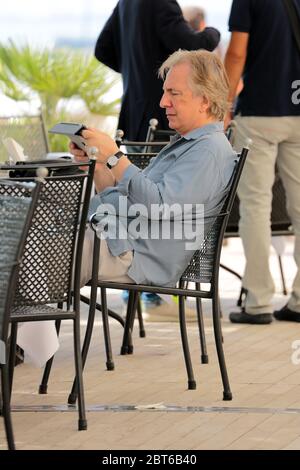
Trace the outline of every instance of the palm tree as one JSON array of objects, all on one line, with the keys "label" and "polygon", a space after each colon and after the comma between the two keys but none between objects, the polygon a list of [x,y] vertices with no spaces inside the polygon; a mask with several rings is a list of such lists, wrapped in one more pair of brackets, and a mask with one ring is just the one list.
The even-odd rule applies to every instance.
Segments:
[{"label": "palm tree", "polygon": [[[72,98],[81,99],[84,106],[89,112],[103,116],[114,116],[118,114],[120,100],[107,101],[109,91],[114,87],[119,80],[118,76],[102,64],[98,63],[95,58],[80,51],[60,49],[35,49],[28,45],[18,46],[11,39],[7,45],[0,44],[0,89],[7,96],[17,101],[30,101],[38,96],[48,128],[60,120],[72,120],[68,106]],[[52,135],[50,139],[52,151],[63,150],[64,145],[58,136]]]}]

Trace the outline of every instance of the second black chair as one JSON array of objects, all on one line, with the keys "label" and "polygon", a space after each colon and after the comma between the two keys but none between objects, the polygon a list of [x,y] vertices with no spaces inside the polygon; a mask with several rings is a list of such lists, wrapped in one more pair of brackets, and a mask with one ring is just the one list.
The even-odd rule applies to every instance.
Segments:
[{"label": "second black chair", "polygon": [[[15,447],[11,418],[10,407],[10,385],[8,369],[8,335],[11,309],[13,304],[18,272],[22,258],[26,239],[29,230],[36,205],[40,189],[40,183],[29,184],[0,180],[0,240],[1,244],[0,259],[0,356],[1,390],[0,398],[1,404],[1,414],[4,419],[6,435],[9,449],[14,451]],[[11,195],[6,194],[7,190]],[[15,196],[16,192],[20,196]]]},{"label": "second black chair", "polygon": [[[86,221],[93,179],[95,161],[91,161],[87,164],[89,171],[85,172],[78,171],[82,165],[69,163],[46,164],[48,171],[53,175],[45,178],[38,203],[26,241],[22,266],[19,275],[14,304],[11,314],[10,380],[12,385],[14,366],[14,361],[18,324],[24,322],[56,320],[71,320],[73,324],[74,359],[79,395],[78,410],[79,414],[78,429],[83,430],[87,428],[84,400],[80,338],[80,272],[82,252]],[[37,165],[31,164],[26,164],[22,167],[25,176],[36,170]],[[66,309],[56,307],[64,303],[68,305]],[[20,175],[20,166],[16,167]],[[5,193],[10,194],[9,187]],[[64,176],[65,171],[70,174]]]}]

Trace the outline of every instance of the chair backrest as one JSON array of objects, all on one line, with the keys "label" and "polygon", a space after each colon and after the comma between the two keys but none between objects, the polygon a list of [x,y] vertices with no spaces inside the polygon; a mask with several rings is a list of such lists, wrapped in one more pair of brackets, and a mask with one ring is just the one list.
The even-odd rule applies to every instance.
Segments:
[{"label": "chair backrest", "polygon": [[[61,175],[46,177],[42,186],[36,210],[27,236],[22,264],[19,273],[15,299],[15,306],[43,304],[70,301],[74,280],[75,286],[74,290],[79,291],[79,279],[83,241],[92,185],[95,161],[90,161],[88,165],[90,171],[86,172],[79,171],[75,174]],[[61,171],[67,171],[71,168],[79,170],[82,165],[66,163],[58,165]],[[46,168],[52,171],[55,164],[45,164]],[[9,191],[5,190],[7,194],[18,193],[18,189]],[[24,171],[34,167],[34,165],[24,165]],[[73,278],[75,262],[75,281]]]},{"label": "chair backrest", "polygon": [[[156,156],[159,151],[161,147],[161,143],[154,143],[149,150],[147,141],[142,142],[138,141],[131,141],[123,140],[124,133],[122,130],[118,129],[116,133],[115,141],[120,148],[122,145],[122,149],[130,161],[139,168],[142,169],[146,168],[149,165],[151,158]],[[129,151],[130,148],[135,150],[133,152]],[[168,145],[168,141],[163,144]]]},{"label": "chair backrest", "polygon": [[10,313],[15,291],[18,270],[23,254],[25,243],[32,219],[38,198],[41,183],[37,182],[33,184],[24,184],[16,182],[0,180],[0,243],[1,247],[0,254],[0,364],[4,364],[6,360],[6,346]]},{"label": "chair backrest", "polygon": [[[127,147],[135,147],[137,150],[133,153],[127,153],[129,159],[133,158],[135,160],[132,161],[135,165],[138,161],[138,157],[141,156],[145,158],[145,164],[136,165],[143,169],[147,166],[145,157],[155,156],[163,147],[169,144],[171,136],[175,135],[177,132],[170,130],[162,130],[157,128],[159,123],[157,119],[153,118],[149,120],[149,125],[145,141],[144,142],[138,141],[130,141],[123,139],[124,133],[121,129],[117,129],[115,138],[116,142],[119,147],[122,145]],[[151,141],[151,145],[149,144]]]},{"label": "chair backrest", "polygon": [[28,156],[32,160],[38,160],[44,157],[49,151],[49,145],[42,115],[27,116],[22,116],[0,117],[0,162],[8,161],[7,151],[2,143],[2,139],[10,137],[17,141],[24,149],[24,154]]},{"label": "chair backrest", "polygon": [[149,120],[149,125],[146,137],[146,142],[161,141],[165,140],[168,141],[170,137],[170,136],[174,135],[177,133],[173,130],[169,129],[168,130],[164,129],[159,129],[159,123],[157,119],[153,118]]},{"label": "chair backrest", "polygon": [[[169,143],[168,141],[164,142],[153,142],[150,147],[147,141],[142,142],[138,141],[128,141],[118,137],[119,133],[123,136],[123,131],[117,130],[116,144],[120,147],[122,146],[122,149],[130,161],[140,169],[145,169],[149,164],[152,158],[156,156],[163,147]],[[130,148],[134,148],[134,151],[129,151]]]},{"label": "chair backrest", "polygon": [[218,281],[218,276],[220,257],[224,234],[232,206],[235,199],[237,188],[249,149],[247,148],[243,148],[241,153],[237,156],[238,158],[232,175],[229,184],[228,192],[221,211],[219,215],[213,217],[212,224],[201,245],[200,249],[195,252],[188,266],[184,272],[181,278],[182,281],[209,283],[214,287]]}]

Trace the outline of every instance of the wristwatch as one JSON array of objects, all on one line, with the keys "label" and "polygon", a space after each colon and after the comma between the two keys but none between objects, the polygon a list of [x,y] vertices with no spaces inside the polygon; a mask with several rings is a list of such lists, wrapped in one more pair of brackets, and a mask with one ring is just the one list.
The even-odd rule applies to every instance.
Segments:
[{"label": "wristwatch", "polygon": [[111,169],[116,166],[119,160],[124,154],[123,152],[119,151],[115,154],[110,156],[107,161],[106,164],[109,169]]}]

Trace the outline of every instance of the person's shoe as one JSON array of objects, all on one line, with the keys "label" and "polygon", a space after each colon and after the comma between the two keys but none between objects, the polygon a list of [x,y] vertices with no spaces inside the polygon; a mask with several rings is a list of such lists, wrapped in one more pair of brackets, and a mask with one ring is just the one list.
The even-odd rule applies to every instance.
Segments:
[{"label": "person's shoe", "polygon": [[[160,304],[162,301],[161,297],[159,296],[155,293],[142,292],[140,295],[141,299],[145,305],[152,305],[156,306]],[[127,304],[129,296],[129,291],[127,290],[123,290],[121,296],[124,303]]]},{"label": "person's shoe", "polygon": [[[170,304],[162,300],[161,303],[157,305],[148,305],[150,304],[143,305],[143,318],[148,322],[179,322],[179,312],[178,305],[174,302]],[[185,306],[185,312],[186,322],[197,322],[197,314],[196,309],[191,309]]]},{"label": "person's shoe", "polygon": [[129,291],[127,290],[123,290],[121,294],[122,299],[125,304],[127,304],[129,296]]},{"label": "person's shoe", "polygon": [[[16,344],[16,348],[15,359],[14,365],[17,366],[24,363],[24,350],[21,348]],[[9,352],[10,348],[10,338],[8,338],[7,343],[7,349]]]},{"label": "person's shoe", "polygon": [[160,296],[155,293],[146,292],[142,292],[141,295],[141,299],[143,303],[146,307],[148,305],[152,305],[156,306],[161,304],[162,302],[162,300]]},{"label": "person's shoe", "polygon": [[280,321],[287,321],[300,322],[300,313],[289,309],[287,305],[286,305],[279,310],[275,311],[274,310],[273,316],[274,314],[274,318]]},{"label": "person's shoe", "polygon": [[270,324],[272,321],[272,314],[270,313],[254,314],[249,314],[243,309],[242,308],[241,312],[233,312],[229,314],[229,318],[232,323],[256,324]]}]

